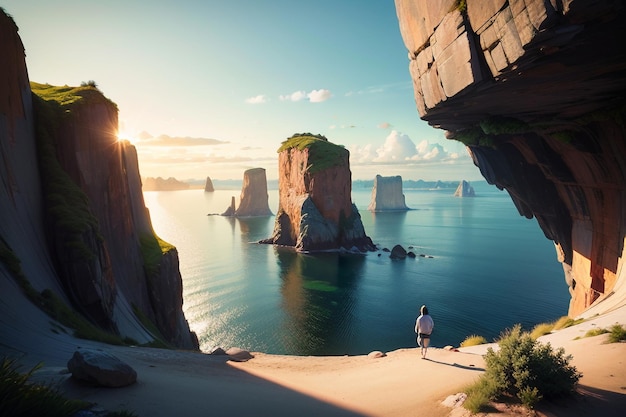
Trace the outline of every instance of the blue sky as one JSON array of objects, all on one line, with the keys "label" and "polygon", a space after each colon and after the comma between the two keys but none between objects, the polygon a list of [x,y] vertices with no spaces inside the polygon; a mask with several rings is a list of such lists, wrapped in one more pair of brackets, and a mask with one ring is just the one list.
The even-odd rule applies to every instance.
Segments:
[{"label": "blue sky", "polygon": [[400,34],[394,4],[392,0],[322,0],[307,2],[284,0],[161,1],[117,0],[0,0],[0,5],[16,20],[26,52],[30,80],[55,85],[76,85],[93,79],[104,94],[119,105],[120,135],[136,143],[142,176],[173,176],[182,180],[194,178],[239,179],[247,168],[264,167],[270,180],[277,177],[277,150],[283,140],[297,132],[319,133],[350,150],[353,179],[372,179],[376,175],[401,175],[406,179],[478,180],[482,178],[461,143],[444,139],[444,131],[432,128],[420,119],[415,106],[406,50]]}]

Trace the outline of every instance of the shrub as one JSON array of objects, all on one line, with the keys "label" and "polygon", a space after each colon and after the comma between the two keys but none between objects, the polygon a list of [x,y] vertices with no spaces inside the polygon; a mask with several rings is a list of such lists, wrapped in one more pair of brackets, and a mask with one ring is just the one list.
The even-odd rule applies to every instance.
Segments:
[{"label": "shrub", "polygon": [[596,328],[590,330],[585,333],[584,337],[593,337],[603,334],[610,332],[606,329],[600,328]]},{"label": "shrub", "polygon": [[609,343],[615,343],[623,341],[626,341],[626,328],[619,324],[614,324],[609,330]]},{"label": "shrub", "polygon": [[579,319],[575,320],[567,316],[563,316],[556,321],[553,326],[553,330],[557,330],[562,329],[576,325],[584,321],[584,319]]},{"label": "shrub", "polygon": [[537,338],[547,334],[551,333],[554,328],[554,324],[546,323],[540,323],[535,326],[532,330],[530,334],[531,338],[536,340]]},{"label": "shrub", "polygon": [[57,390],[50,386],[31,383],[29,379],[36,370],[40,368],[41,364],[36,366],[24,374],[20,373],[14,360],[5,357],[0,364],[0,406],[0,416],[30,416],[43,415],[51,417],[72,415],[91,406],[91,404],[84,401],[65,399]]},{"label": "shrub", "polygon": [[[528,333],[521,331],[521,326],[517,325],[505,332],[498,341],[499,348],[497,352],[489,347],[485,356],[486,370],[477,383],[487,387],[493,387],[494,393],[490,399],[508,396],[517,397],[526,407],[531,408],[543,398],[550,399],[572,393],[581,376],[574,366],[570,365],[571,356],[566,356],[565,351],[561,348],[553,350],[550,344],[543,344],[537,341]],[[468,399],[472,395],[468,392]]]},{"label": "shrub", "polygon": [[467,337],[466,337],[464,341],[459,345],[462,347],[466,347],[479,345],[488,343],[488,342],[483,336],[475,335],[471,335]]}]

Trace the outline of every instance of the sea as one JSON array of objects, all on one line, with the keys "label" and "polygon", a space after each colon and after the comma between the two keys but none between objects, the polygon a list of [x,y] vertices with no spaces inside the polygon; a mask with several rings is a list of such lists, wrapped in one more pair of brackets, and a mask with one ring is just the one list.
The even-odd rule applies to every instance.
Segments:
[{"label": "sea", "polygon": [[[483,182],[472,182],[476,197],[453,197],[454,189],[404,189],[406,204],[411,210],[399,212],[370,212],[371,188],[353,188],[352,200],[358,207],[365,231],[380,250],[363,254],[330,253],[308,254],[257,242],[272,235],[275,217],[234,218],[218,215],[228,209],[233,195],[239,203],[240,189],[218,189],[213,192],[196,189],[177,191],[145,191],[144,196],[156,234],[178,248],[183,284],[184,312],[191,328],[199,338],[201,350],[208,352],[218,347],[226,349],[233,347],[275,354],[298,355],[354,355],[416,347],[414,325],[421,305],[427,305],[435,323],[430,345],[437,347],[458,346],[467,336],[478,335],[494,342],[504,330],[518,324],[528,330],[538,323],[553,321],[568,313],[569,293],[553,243],[545,237],[536,220],[520,216],[507,192]],[[416,258],[391,259],[385,250],[398,244],[417,254]],[[275,215],[278,208],[278,191],[269,189],[269,207]]]}]

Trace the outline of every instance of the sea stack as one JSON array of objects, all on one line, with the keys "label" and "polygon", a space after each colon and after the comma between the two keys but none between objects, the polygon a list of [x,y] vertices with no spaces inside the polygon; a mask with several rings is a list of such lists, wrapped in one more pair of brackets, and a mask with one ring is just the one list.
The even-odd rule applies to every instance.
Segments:
[{"label": "sea stack", "polygon": [[208,176],[207,175],[204,191],[207,192],[214,192],[214,187],[211,178]]},{"label": "sea stack", "polygon": [[405,197],[402,188],[402,176],[397,176],[383,177],[379,175],[376,175],[374,182],[371,201],[368,207],[368,211],[382,211],[409,210],[405,203]]},{"label": "sea stack", "polygon": [[371,240],[365,233],[359,212],[351,200],[351,173],[349,165],[349,153],[344,147],[331,143],[323,135],[296,134],[284,141],[279,149],[279,206],[272,237],[260,242],[294,247],[297,251],[306,252],[333,250],[367,251],[376,249]]},{"label": "sea stack", "polygon": [[459,183],[459,184],[454,194],[454,197],[474,197],[475,193],[473,188],[467,181],[463,180]]},{"label": "sea stack", "polygon": [[245,171],[240,199],[240,203],[234,215],[237,217],[247,217],[270,216],[273,214],[269,208],[268,199],[269,198],[267,189],[266,170],[263,168],[253,168]]}]

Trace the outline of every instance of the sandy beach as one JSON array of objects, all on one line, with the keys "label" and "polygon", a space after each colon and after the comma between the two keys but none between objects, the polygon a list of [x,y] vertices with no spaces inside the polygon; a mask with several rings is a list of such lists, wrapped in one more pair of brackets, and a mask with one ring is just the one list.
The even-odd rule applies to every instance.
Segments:
[{"label": "sandy beach", "polygon": [[[124,388],[98,388],[81,385],[71,378],[62,363],[52,360],[36,376],[42,380],[56,380],[68,396],[96,403],[102,409],[134,411],[138,416],[204,416],[208,415],[235,416],[365,416],[380,417],[403,416],[468,416],[468,412],[461,407],[452,408],[442,404],[445,399],[460,392],[483,373],[484,367],[483,355],[491,344],[462,349],[458,352],[437,348],[429,349],[427,360],[421,359],[417,348],[399,349],[377,358],[372,355],[309,357],[278,355],[253,352],[254,358],[244,362],[231,361],[228,356],[156,349],[99,346],[132,366],[138,373],[138,383]],[[609,314],[595,317],[575,326],[544,336],[539,340],[555,347],[562,346],[573,358],[573,363],[583,374],[577,395],[565,401],[540,405],[534,415],[547,417],[564,416],[622,416],[626,407],[626,343],[606,344],[607,335],[577,339],[590,328],[607,327],[616,322],[626,324],[626,309],[622,307]],[[487,415],[508,416],[529,415],[527,411],[501,405],[499,411]]]}]

